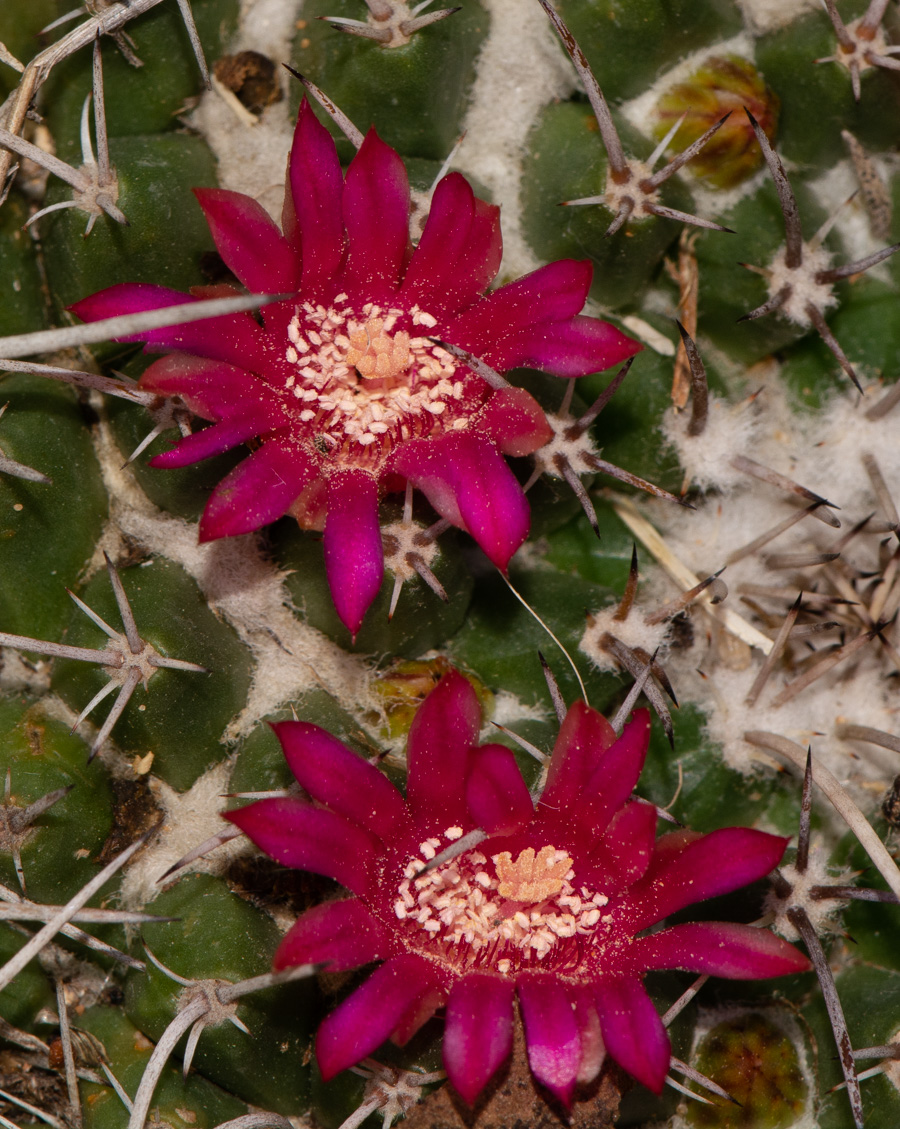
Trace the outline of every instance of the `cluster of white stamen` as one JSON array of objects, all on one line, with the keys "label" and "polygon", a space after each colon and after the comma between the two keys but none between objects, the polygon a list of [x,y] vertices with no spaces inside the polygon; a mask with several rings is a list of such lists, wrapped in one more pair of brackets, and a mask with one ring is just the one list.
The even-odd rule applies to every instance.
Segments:
[{"label": "cluster of white stamen", "polygon": [[305,301],[296,311],[287,328],[286,360],[298,370],[287,377],[284,386],[301,404],[299,417],[331,451],[350,442],[365,457],[389,448],[393,442],[431,434],[436,428],[461,430],[468,426],[468,414],[458,412],[466,391],[453,356],[424,336],[412,336],[408,330],[396,328],[401,320],[429,332],[437,323],[435,318],[415,305],[408,311],[366,303],[359,314],[347,306],[347,294],[339,294],[328,308]]},{"label": "cluster of white stamen", "polygon": [[[513,861],[508,851],[489,857],[474,849],[430,871],[425,867],[443,847],[442,840],[434,836],[419,844],[420,856],[409,859],[393,906],[396,918],[418,926],[436,940],[458,947],[451,957],[471,964],[480,950],[490,949],[493,966],[503,973],[524,960],[542,961],[566,938],[591,935],[612,923],[612,917],[601,912],[608,902],[607,896],[584,887],[576,890],[570,856],[548,845],[536,854],[528,847]],[[462,828],[450,827],[443,834],[451,843],[462,836]],[[509,896],[517,893],[524,895],[520,901]],[[494,959],[499,948],[501,960]]]}]

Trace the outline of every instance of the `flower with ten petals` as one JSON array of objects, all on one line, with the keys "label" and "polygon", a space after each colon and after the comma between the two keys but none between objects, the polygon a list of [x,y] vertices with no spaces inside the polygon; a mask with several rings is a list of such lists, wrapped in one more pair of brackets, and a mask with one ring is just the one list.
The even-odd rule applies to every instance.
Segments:
[{"label": "flower with ten petals", "polygon": [[[499,209],[476,198],[464,177],[452,172],[438,183],[422,235],[415,249],[410,242],[410,191],[403,160],[371,130],[343,176],[333,140],[304,100],[290,153],[281,231],[255,199],[220,189],[195,189],[224,262],[250,291],[293,295],[264,308],[262,326],[248,313],[147,332],[140,337],[152,351],[172,351],[145,371],[140,386],[167,396],[180,396],[194,413],[214,423],[151,461],[158,467],[182,467],[249,441],[255,450],[218,484],[200,521],[203,541],[249,532],[289,512],[306,528],[323,530],[327,578],[340,617],[354,634],[381,585],[385,563],[377,509],[381,495],[409,483],[422,490],[441,516],[469,533],[501,570],[528,534],[529,510],[523,491],[502,457],[529,455],[552,436],[540,405],[521,388],[493,386],[438,343],[447,341],[501,372],[525,365],[570,378],[602,370],[634,354],[641,347],[608,323],[581,314],[593,271],[588,262],[558,261],[485,295],[501,264]],[[182,303],[191,296],[149,284],[121,284],[82,300],[71,308],[86,321]]]},{"label": "flower with ten petals", "polygon": [[[333,970],[350,970],[374,961],[385,962],[321,1024],[315,1051],[326,1080],[371,1054],[387,1037],[403,1044],[441,1007],[447,1008],[443,1052],[448,1078],[471,1104],[512,1050],[514,996],[518,997],[532,1075],[565,1103],[570,1103],[576,1083],[595,1078],[606,1054],[657,1093],[669,1068],[670,1048],[665,1028],[641,980],[649,970],[675,968],[733,978],[763,978],[806,970],[809,962],[793,946],[764,929],[720,922],[683,923],[648,935],[646,929],[687,905],[736,889],[766,875],[781,859],[787,840],[752,829],[729,828],[702,835],[683,829],[656,838],[656,809],[631,797],[646,755],[650,729],[647,711],[637,711],[619,738],[605,719],[580,701],[569,710],[556,741],[545,789],[535,804],[507,747],[477,744],[482,715],[473,688],[455,671],[446,675],[423,703],[409,732],[406,798],[380,772],[320,728],[295,721],[275,726],[291,769],[314,803],[292,798],[264,799],[226,815],[277,862],[333,877],[354,896],[320,905],[300,915],[275,954],[275,968],[325,961]],[[455,844],[469,846],[451,858],[438,858]]]}]

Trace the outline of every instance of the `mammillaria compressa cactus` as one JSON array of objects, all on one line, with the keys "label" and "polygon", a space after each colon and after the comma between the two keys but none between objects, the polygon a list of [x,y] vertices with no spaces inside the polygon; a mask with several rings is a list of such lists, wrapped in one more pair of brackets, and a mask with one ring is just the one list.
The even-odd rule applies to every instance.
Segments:
[{"label": "mammillaria compressa cactus", "polygon": [[900,569],[896,171],[900,131],[900,15],[891,0],[627,0],[462,0],[457,9],[389,0],[147,0],[68,5],[40,0],[0,8],[0,647],[0,1122],[73,1127],[425,1126],[895,1126],[900,1118],[900,872],[896,863]]}]

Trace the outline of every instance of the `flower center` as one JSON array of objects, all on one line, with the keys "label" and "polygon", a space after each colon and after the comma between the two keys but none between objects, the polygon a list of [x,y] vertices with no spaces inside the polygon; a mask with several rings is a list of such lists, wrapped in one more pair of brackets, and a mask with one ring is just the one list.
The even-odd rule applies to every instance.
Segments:
[{"label": "flower center", "polygon": [[328,308],[306,302],[299,306],[288,325],[285,358],[292,370],[284,382],[284,391],[296,399],[299,412],[290,412],[322,453],[337,454],[369,470],[384,461],[397,442],[467,428],[471,416],[486,399],[489,391],[483,382],[425,335],[438,323],[433,316],[415,306],[409,311],[366,303],[358,313],[347,305],[347,295],[339,294]]},{"label": "flower center", "polygon": [[516,901],[535,903],[553,897],[561,892],[573,861],[570,857],[550,846],[544,846],[536,856],[533,848],[524,848],[513,863],[510,852],[503,852],[493,857],[499,882],[498,891],[501,896]]},{"label": "flower center", "polygon": [[[444,958],[456,965],[490,967],[502,973],[536,962],[550,963],[546,959],[552,952],[554,964],[574,963],[580,959],[580,939],[608,930],[613,916],[601,913],[608,902],[607,895],[574,885],[573,858],[551,845],[521,850],[515,860],[508,850],[489,857],[474,849],[424,874],[426,864],[445,845],[440,838],[430,838],[419,845],[421,856],[410,858],[392,908],[399,921],[408,923],[417,947],[425,933],[430,946],[441,945]],[[444,836],[452,842],[462,836],[461,828],[448,828]]]}]

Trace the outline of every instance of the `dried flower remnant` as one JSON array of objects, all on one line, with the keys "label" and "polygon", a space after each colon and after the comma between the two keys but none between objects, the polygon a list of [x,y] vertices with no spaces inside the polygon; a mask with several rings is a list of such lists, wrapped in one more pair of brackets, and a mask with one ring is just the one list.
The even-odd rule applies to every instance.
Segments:
[{"label": "dried flower remnant", "polygon": [[[413,252],[409,240],[410,197],[406,172],[399,156],[370,131],[343,178],[334,142],[304,100],[290,154],[282,233],[254,199],[226,190],[196,190],[221,256],[246,287],[299,295],[267,306],[262,327],[250,316],[212,319],[202,328],[175,328],[142,335],[149,349],[179,350],[151,365],[140,380],[143,389],[176,396],[213,424],[152,461],[161,468],[187,465],[250,440],[257,447],[215,490],[200,522],[201,541],[247,533],[289,512],[304,528],[324,530],[325,567],[338,614],[354,634],[382,583],[384,552],[378,518],[379,497],[409,482],[423,491],[442,518],[469,532],[501,570],[526,537],[529,523],[528,502],[502,456],[529,454],[548,440],[549,428],[540,406],[522,389],[491,383],[449,350],[459,348],[499,372],[524,364],[570,378],[601,370],[634,354],[641,347],[607,323],[580,315],[591,279],[590,264],[565,259],[484,296],[502,257],[498,209],[477,199],[462,175],[451,173],[439,182],[421,240]],[[125,310],[154,309],[185,301],[185,295],[157,286],[124,283],[83,300],[72,309],[88,322]]]},{"label": "dried flower remnant", "polygon": [[282,99],[283,95],[278,82],[275,65],[272,59],[254,50],[245,50],[233,55],[224,55],[215,61],[213,71],[216,81],[253,115],[261,115],[266,107]]},{"label": "dried flower remnant", "polygon": [[697,335],[697,326],[699,287],[699,273],[695,250],[699,232],[690,232],[685,226],[679,238],[677,260],[665,259],[664,264],[667,273],[679,290],[677,307],[682,341],[677,348],[673,376],[671,399],[676,412],[685,409],[695,379],[695,366],[688,356],[685,335],[692,340]]},{"label": "dried flower remnant", "polygon": [[266,799],[226,815],[278,862],[328,875],[347,886],[354,896],[318,906],[299,917],[275,955],[275,968],[326,962],[338,972],[379,960],[385,962],[320,1026],[317,1059],[326,1079],[362,1060],[387,1038],[404,1043],[442,1006],[446,1006],[444,1061],[449,1079],[466,1101],[472,1103],[511,1051],[514,995],[519,999],[532,1074],[558,1098],[569,1105],[577,1082],[595,1078],[606,1054],[658,1093],[670,1065],[669,1037],[641,981],[649,969],[676,967],[731,977],[767,977],[805,969],[808,963],[792,946],[762,929],[719,922],[685,923],[646,937],[644,930],[686,905],[742,886],[767,873],[780,860],[786,840],[753,830],[732,827],[703,836],[682,829],[656,840],[656,812],[651,805],[630,798],[648,750],[649,717],[638,711],[618,738],[607,720],[579,701],[568,711],[553,752],[546,788],[535,803],[508,748],[476,745],[482,717],[474,689],[455,671],[441,681],[419,710],[409,734],[406,799],[380,772],[315,725],[288,721],[275,727],[291,769],[314,801]]},{"label": "dried flower remnant", "polygon": [[[695,141],[726,113],[748,107],[771,142],[777,128],[780,101],[778,96],[768,87],[762,75],[750,61],[737,55],[707,57],[688,78],[665,91],[659,98],[656,111],[658,120],[655,132],[660,140],[675,124],[678,128],[671,140],[673,144],[686,145]],[[755,136],[743,114],[733,114],[704,148],[687,166],[691,172],[714,187],[724,189],[735,187],[760,167],[762,158]]]},{"label": "dried flower remnant", "polygon": [[860,193],[873,237],[886,242],[891,235],[893,205],[889,188],[882,177],[876,163],[850,131],[842,130],[841,135],[849,154],[856,178],[860,187]]}]

